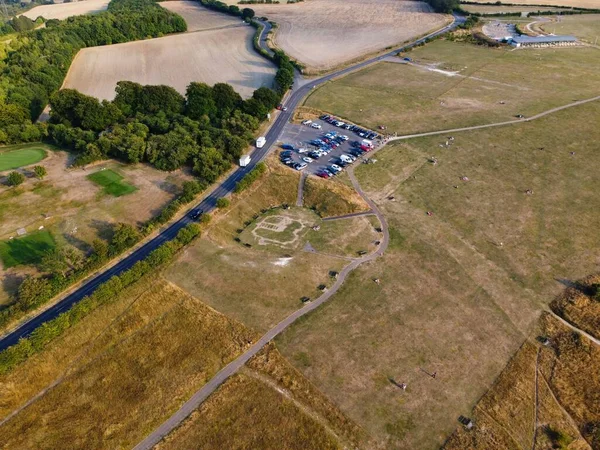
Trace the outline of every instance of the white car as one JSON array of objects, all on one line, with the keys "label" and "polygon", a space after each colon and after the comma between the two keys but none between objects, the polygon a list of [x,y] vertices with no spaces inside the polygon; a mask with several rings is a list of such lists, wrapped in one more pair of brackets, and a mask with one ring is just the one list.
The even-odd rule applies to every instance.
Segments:
[{"label": "white car", "polygon": [[295,165],[295,169],[299,171],[304,170],[307,166],[307,164],[303,162],[304,163],[299,163]]},{"label": "white car", "polygon": [[307,151],[307,149],[305,148],[299,148],[297,149],[298,153],[306,153]]},{"label": "white car", "polygon": [[304,162],[308,163],[312,163],[313,161],[313,159],[309,157],[306,156],[301,158]]},{"label": "white car", "polygon": [[342,171],[342,168],[339,166],[335,164],[333,164],[329,167],[335,171],[338,172],[338,173]]},{"label": "white car", "polygon": [[346,141],[350,138],[346,135],[341,135],[340,138],[344,141]]},{"label": "white car", "polygon": [[312,126],[310,127],[316,129],[320,129],[322,128],[320,124],[314,123],[313,123],[309,126]]},{"label": "white car", "polygon": [[305,120],[301,123],[304,125],[310,125],[312,122],[312,120]]}]

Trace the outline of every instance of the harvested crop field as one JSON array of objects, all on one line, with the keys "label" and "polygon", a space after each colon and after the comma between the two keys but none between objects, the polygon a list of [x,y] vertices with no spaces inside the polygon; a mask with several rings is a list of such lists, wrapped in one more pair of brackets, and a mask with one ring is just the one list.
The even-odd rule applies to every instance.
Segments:
[{"label": "harvested crop field", "polygon": [[24,13],[23,15],[33,20],[41,16],[48,20],[51,19],[57,19],[62,20],[68,18],[66,17],[97,13],[106,10],[109,2],[109,0],[86,0],[82,1],[57,4],[53,4],[38,6]]},{"label": "harvested crop field", "polygon": [[376,52],[444,26],[446,16],[431,13],[429,8],[424,2],[379,0],[368,2],[361,0],[348,1],[344,0],[310,0],[312,1],[286,5],[251,5],[258,16],[265,16],[278,23],[279,27],[276,31],[275,44],[291,56],[314,70],[328,70],[367,54]]},{"label": "harvested crop field", "polygon": [[88,48],[80,51],[76,57],[62,87],[76,89],[85,94],[102,99],[114,99],[116,83],[122,80],[134,81],[146,85],[170,85],[183,94],[191,81],[205,82],[210,85],[221,82],[230,83],[243,98],[249,98],[255,89],[264,86],[268,87],[272,86],[275,70],[274,65],[257,54],[252,47],[252,38],[254,29],[248,26],[181,34],[167,37],[108,46]]},{"label": "harvested crop field", "polygon": [[236,25],[240,25],[241,20],[238,18],[210,10],[200,6],[198,2],[190,1],[165,1],[160,3],[160,5],[174,13],[181,15],[187,23],[187,31],[190,32],[203,30],[216,29]]}]

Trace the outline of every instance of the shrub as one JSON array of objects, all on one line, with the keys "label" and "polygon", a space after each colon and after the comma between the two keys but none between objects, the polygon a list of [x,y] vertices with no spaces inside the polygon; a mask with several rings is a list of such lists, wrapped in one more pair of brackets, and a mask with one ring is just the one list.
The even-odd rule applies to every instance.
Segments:
[{"label": "shrub", "polygon": [[216,206],[219,208],[225,208],[229,206],[230,205],[230,201],[226,198],[222,198],[224,197],[220,198],[216,201]]},{"label": "shrub", "polygon": [[246,189],[256,181],[266,170],[266,164],[262,163],[257,164],[255,168],[243,177],[236,185],[234,192],[237,193],[241,192]]},{"label": "shrub", "polygon": [[12,171],[7,177],[7,184],[10,186],[17,186],[21,184],[25,181],[25,176],[21,173],[16,171]]}]

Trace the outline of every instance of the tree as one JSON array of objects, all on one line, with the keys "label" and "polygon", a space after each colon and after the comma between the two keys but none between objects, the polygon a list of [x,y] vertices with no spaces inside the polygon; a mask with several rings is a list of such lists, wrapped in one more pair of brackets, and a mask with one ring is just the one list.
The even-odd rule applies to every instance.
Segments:
[{"label": "tree", "polygon": [[230,168],[230,162],[223,158],[223,156],[216,148],[206,148],[201,150],[199,156],[195,159],[194,166],[194,171],[200,178],[208,183],[214,183],[218,178],[222,174]]},{"label": "tree", "polygon": [[294,76],[293,71],[286,68],[280,68],[276,73],[275,79],[279,92],[283,94],[293,85],[294,80]]},{"label": "tree", "polygon": [[216,200],[216,206],[221,209],[224,208],[228,207],[230,205],[230,201],[226,198],[222,197]]},{"label": "tree", "polygon": [[208,117],[212,120],[216,117],[217,111],[217,106],[213,97],[212,88],[205,83],[193,82],[187,87],[186,94],[187,99],[186,106],[186,115],[192,119],[199,119],[204,115]]},{"label": "tree", "polygon": [[40,263],[40,268],[44,271],[48,272],[54,275],[58,275],[65,276],[67,272],[81,268],[83,261],[83,256],[81,252],[73,247],[69,246],[70,247],[56,248],[47,252],[42,259]]},{"label": "tree", "polygon": [[244,8],[241,13],[243,19],[251,19],[255,17],[255,12],[253,9],[249,8]]},{"label": "tree", "polygon": [[197,154],[200,150],[194,139],[183,127],[177,126],[174,130],[164,135],[155,135],[150,138],[147,145],[147,158],[150,163],[160,170],[170,171],[178,169]]},{"label": "tree", "polygon": [[7,177],[7,184],[10,186],[17,186],[21,184],[25,181],[25,177],[22,173],[14,171],[10,173],[9,173]]},{"label": "tree", "polygon": [[216,83],[212,89],[212,96],[215,103],[218,107],[217,118],[222,119],[229,117],[235,110],[239,108],[242,103],[242,97],[234,90],[232,86],[226,83]]},{"label": "tree", "polygon": [[37,165],[35,166],[34,166],[33,170],[37,178],[41,180],[42,179],[47,175],[47,171],[46,171],[45,167]]},{"label": "tree", "polygon": [[139,241],[140,237],[140,233],[136,228],[131,225],[123,223],[120,223],[115,226],[113,235],[110,246],[114,253],[119,253],[127,248],[132,246]]},{"label": "tree", "polygon": [[21,284],[18,289],[18,300],[19,304],[23,310],[29,309],[52,297],[53,293],[51,285],[47,279],[38,277],[28,276]]}]

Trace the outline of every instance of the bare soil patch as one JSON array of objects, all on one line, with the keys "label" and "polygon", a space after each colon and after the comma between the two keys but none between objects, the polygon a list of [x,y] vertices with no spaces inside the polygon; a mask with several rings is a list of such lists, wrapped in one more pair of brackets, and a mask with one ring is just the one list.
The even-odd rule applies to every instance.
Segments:
[{"label": "bare soil patch", "polygon": [[243,26],[234,28],[188,33],[154,39],[108,46],[88,48],[80,51],[73,62],[62,87],[76,89],[85,94],[102,99],[114,99],[116,82],[123,80],[133,81],[146,85],[170,85],[183,94],[191,81],[204,82],[211,85],[220,82],[230,83],[243,98],[249,98],[255,89],[264,86],[271,88],[275,71],[274,65],[256,53],[252,45],[253,27]]},{"label": "bare soil patch", "polygon": [[188,26],[187,32],[222,28],[226,26],[240,25],[242,23],[241,19],[204,8],[198,2],[192,1],[166,1],[160,2],[161,6],[171,11],[182,16],[185,20]]},{"label": "bare soil patch", "polygon": [[110,0],[84,0],[82,1],[38,6],[24,13],[23,15],[33,20],[41,16],[48,20],[51,19],[57,19],[62,20],[67,18],[73,16],[97,13],[106,10]]},{"label": "bare soil patch", "polygon": [[276,22],[279,26],[276,32],[275,44],[291,56],[313,69],[320,70],[328,70],[344,63],[408,40],[442,26],[446,20],[445,16],[432,13],[427,4],[422,2],[407,1],[378,0],[369,2],[362,0],[312,0],[296,4],[278,5],[252,5],[258,16],[265,16]]}]

